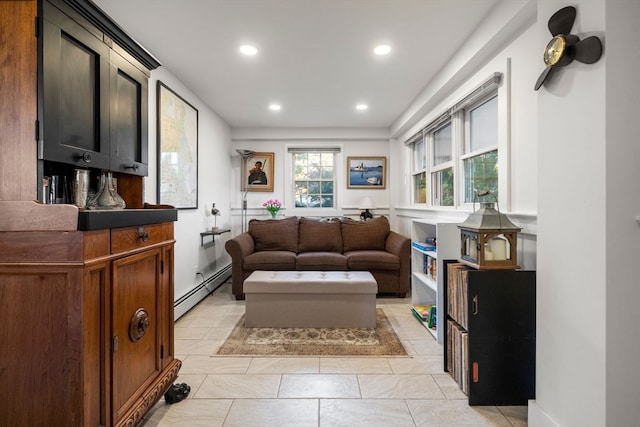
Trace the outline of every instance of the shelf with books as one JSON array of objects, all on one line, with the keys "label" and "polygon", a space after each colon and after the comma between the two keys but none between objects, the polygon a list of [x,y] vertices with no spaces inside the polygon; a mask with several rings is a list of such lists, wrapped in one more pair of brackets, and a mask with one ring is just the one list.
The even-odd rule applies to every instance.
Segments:
[{"label": "shelf with books", "polygon": [[413,305],[411,308],[411,312],[422,325],[437,339],[437,307],[433,304],[421,304],[419,305]]},{"label": "shelf with books", "polygon": [[[436,306],[436,316],[435,321],[436,325],[445,325],[441,310],[437,310],[437,307],[442,306],[445,289],[440,272],[442,268],[442,260],[459,257],[460,248],[460,236],[457,223],[423,219],[412,219],[412,266],[411,285],[412,305],[421,305],[428,304]],[[427,329],[436,339],[439,343],[443,343],[444,333],[441,327],[434,329],[424,325]]]},{"label": "shelf with books", "polygon": [[418,272],[413,272],[413,277],[424,285],[430,288],[435,292],[437,292],[437,280],[435,280],[430,276],[424,273]]}]

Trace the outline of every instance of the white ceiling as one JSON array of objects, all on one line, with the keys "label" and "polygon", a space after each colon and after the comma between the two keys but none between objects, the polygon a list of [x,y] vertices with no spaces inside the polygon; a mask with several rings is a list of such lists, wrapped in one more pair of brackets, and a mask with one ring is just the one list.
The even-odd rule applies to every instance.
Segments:
[{"label": "white ceiling", "polygon": [[[386,128],[391,126],[419,93],[452,56],[500,0],[93,0],[96,4],[160,61],[167,70],[234,128],[271,127],[325,127]],[[255,57],[244,57],[237,52],[242,43],[253,43],[260,51]],[[376,57],[371,51],[379,43],[389,44],[393,50],[387,57]],[[274,113],[267,108],[270,102],[280,102],[282,110]],[[362,101],[370,106],[366,112],[356,111],[354,106]]]}]

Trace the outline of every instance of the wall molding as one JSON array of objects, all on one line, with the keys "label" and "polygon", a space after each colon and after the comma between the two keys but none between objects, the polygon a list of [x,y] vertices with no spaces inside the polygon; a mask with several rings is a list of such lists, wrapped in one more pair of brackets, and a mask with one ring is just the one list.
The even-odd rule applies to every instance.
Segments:
[{"label": "wall molding", "polygon": [[223,284],[231,275],[232,266],[229,263],[228,265],[219,270],[207,278],[183,295],[175,300],[174,305],[174,320],[177,320],[198,304],[201,301]]}]

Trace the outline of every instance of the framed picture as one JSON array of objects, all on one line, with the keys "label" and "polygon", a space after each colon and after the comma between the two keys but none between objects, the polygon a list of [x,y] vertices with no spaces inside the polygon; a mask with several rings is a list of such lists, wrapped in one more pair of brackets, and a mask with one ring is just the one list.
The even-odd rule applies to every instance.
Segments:
[{"label": "framed picture", "polygon": [[347,157],[347,188],[356,189],[360,188],[373,189],[386,189],[386,157]]},{"label": "framed picture", "polygon": [[171,205],[179,209],[197,209],[198,205],[198,110],[164,84],[158,80],[157,87],[157,124],[158,146],[158,176],[157,195],[158,203]]},{"label": "framed picture", "polygon": [[241,188],[245,188],[246,191],[259,192],[273,192],[274,184],[274,153],[265,152],[261,153],[256,152],[249,158],[246,161],[242,175],[242,184]]}]

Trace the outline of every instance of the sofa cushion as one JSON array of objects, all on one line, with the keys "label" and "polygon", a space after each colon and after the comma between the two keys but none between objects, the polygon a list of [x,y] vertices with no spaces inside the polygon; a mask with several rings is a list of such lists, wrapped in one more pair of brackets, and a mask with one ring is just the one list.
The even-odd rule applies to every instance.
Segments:
[{"label": "sofa cushion", "polygon": [[254,219],[250,220],[248,230],[255,242],[255,252],[266,251],[283,251],[298,252],[298,225],[299,221],[298,217],[291,217],[280,220],[260,220]]},{"label": "sofa cushion", "polygon": [[283,251],[263,251],[259,252],[255,252],[243,258],[243,271],[268,270],[295,270],[296,256],[295,252]]},{"label": "sofa cushion", "polygon": [[337,252],[305,252],[299,254],[296,258],[296,270],[316,270],[320,271],[341,270],[347,270],[347,257]]},{"label": "sofa cushion", "polygon": [[343,253],[359,250],[375,250],[384,251],[385,247],[386,239],[390,231],[390,227],[387,218],[380,216],[367,221],[358,221],[344,217],[341,224],[343,248]]},{"label": "sofa cushion", "polygon": [[377,270],[396,270],[400,269],[400,260],[398,256],[384,251],[368,250],[356,251],[346,252],[347,263],[349,270],[360,270],[364,271]]},{"label": "sofa cushion", "polygon": [[341,224],[340,220],[331,218],[323,219],[307,218],[301,217],[299,221],[299,252],[335,252],[342,253],[342,247]]}]

